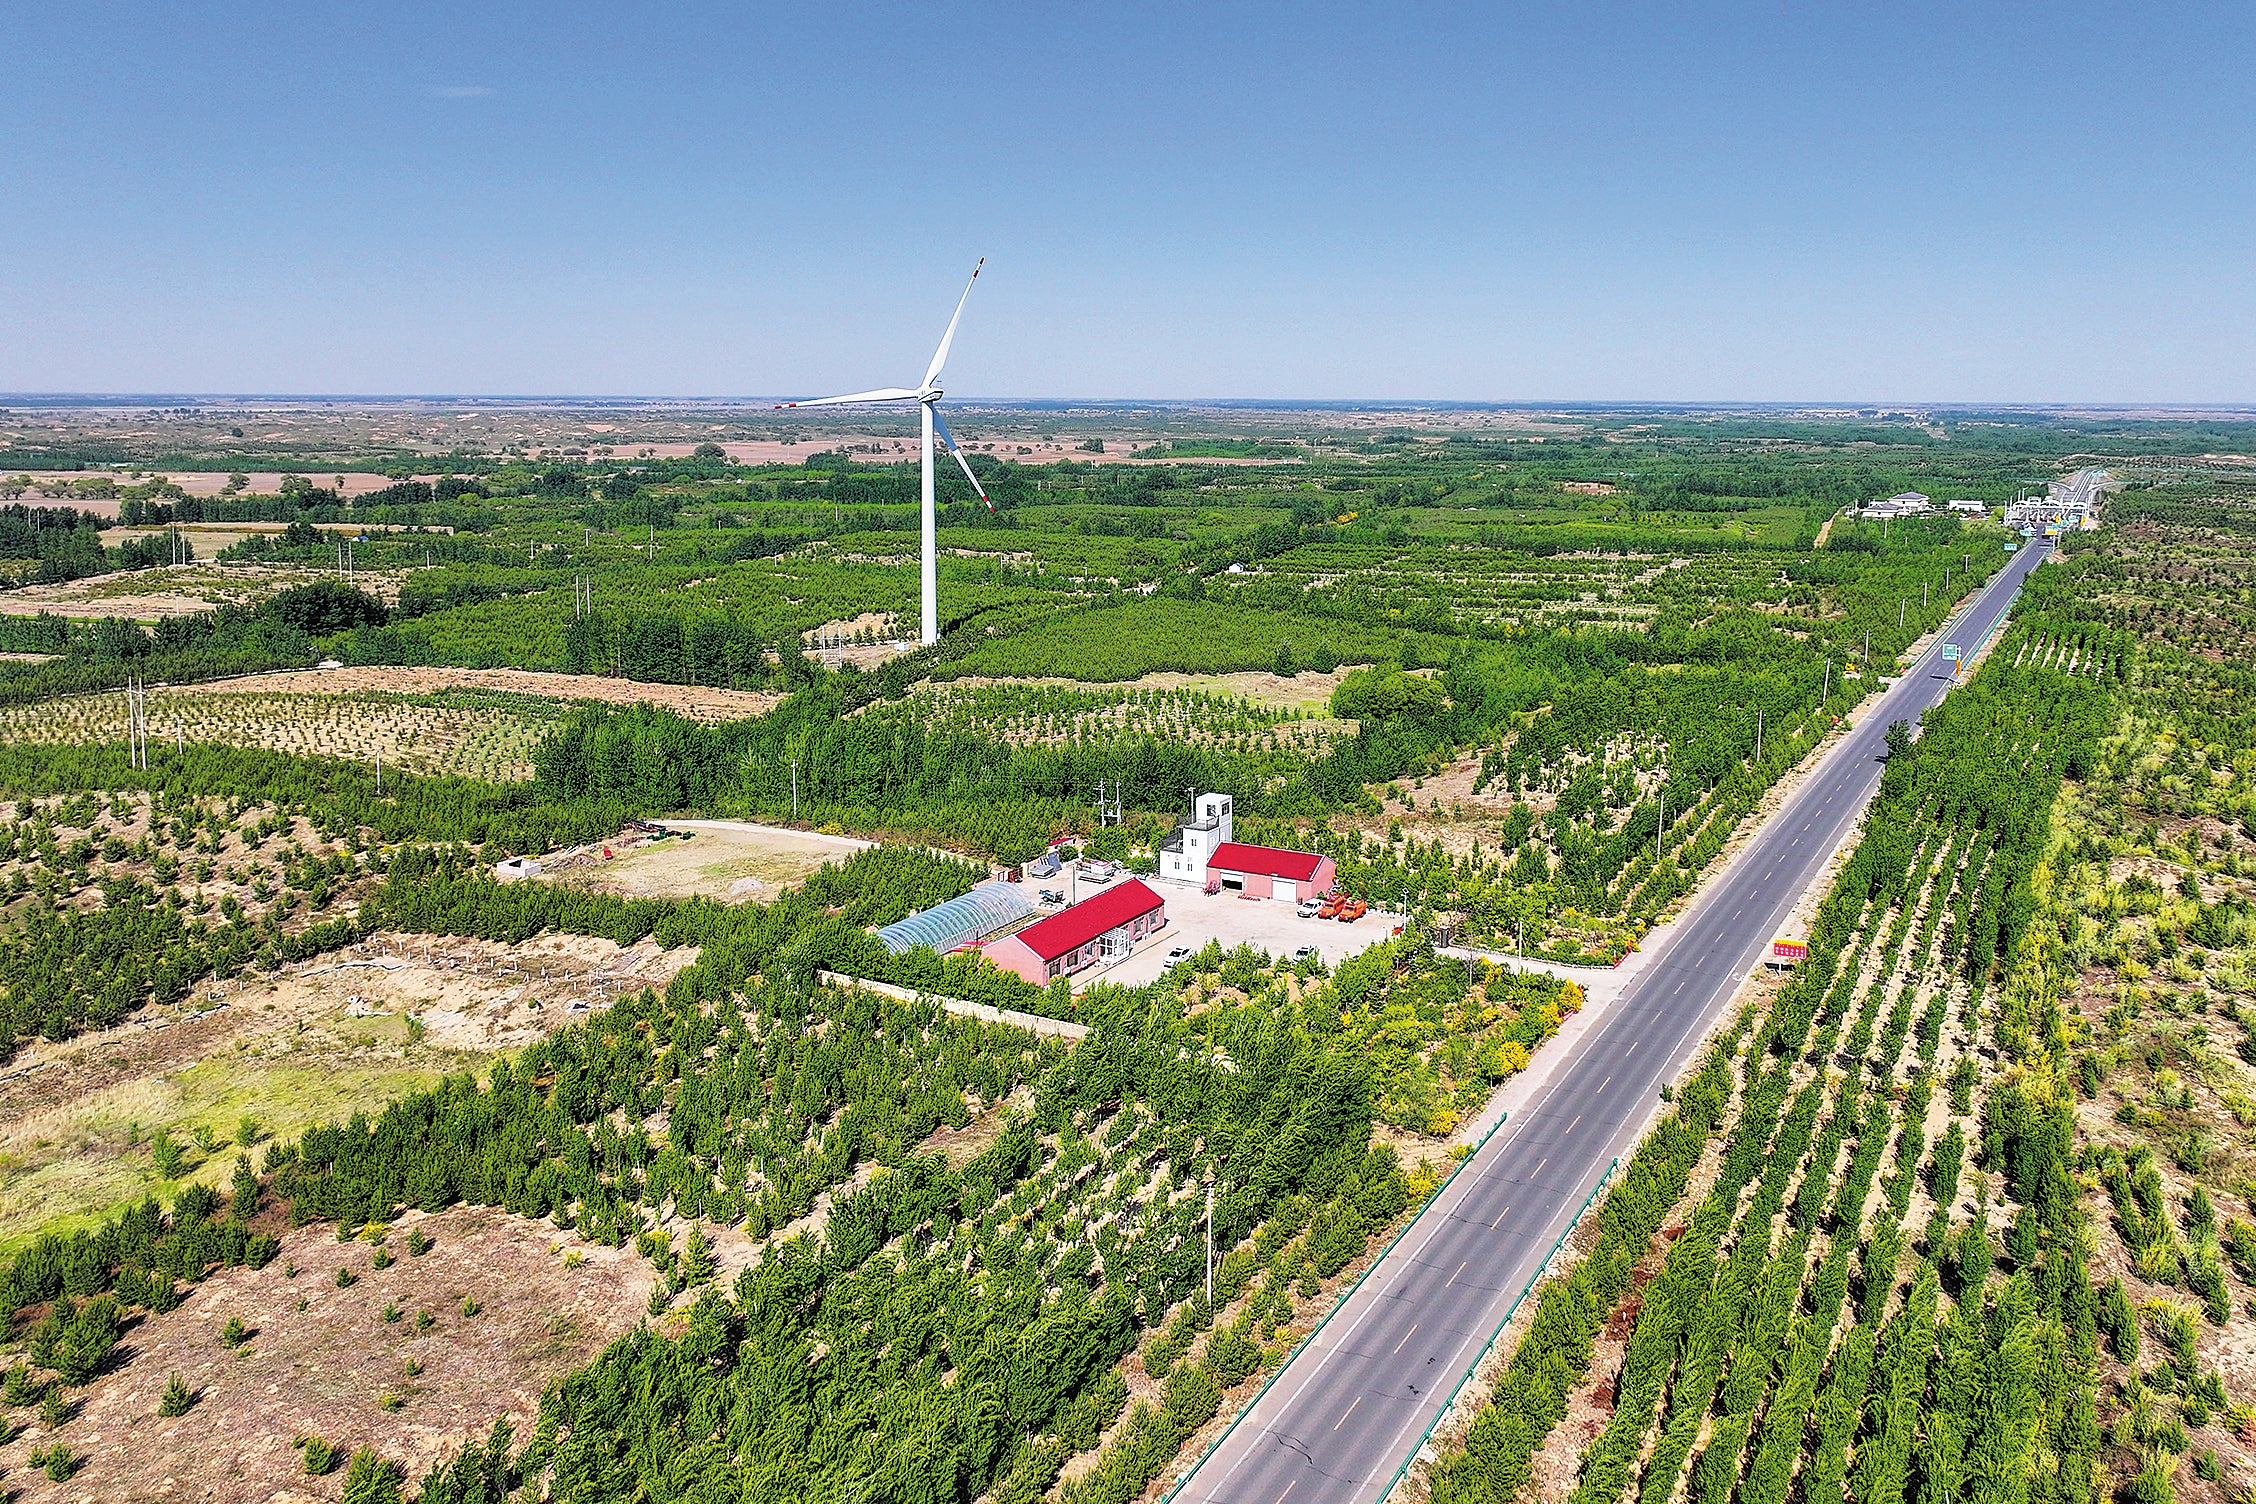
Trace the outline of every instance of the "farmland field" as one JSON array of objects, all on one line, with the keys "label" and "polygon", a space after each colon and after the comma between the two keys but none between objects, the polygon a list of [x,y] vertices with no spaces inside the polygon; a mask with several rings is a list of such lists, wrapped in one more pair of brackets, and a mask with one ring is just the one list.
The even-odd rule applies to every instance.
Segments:
[{"label": "farmland field", "polygon": [[[1906,489],[2000,504],[2101,457],[2120,482],[2098,531],[2068,539],[1979,669],[1895,756],[1859,845],[1812,914],[1810,961],[1743,997],[1644,1152],[1681,1163],[1681,1196],[1627,1176],[1520,1320],[1410,1489],[1441,1502],[2240,1499],[2256,1486],[2256,894],[2249,501],[2256,434],[2224,422],[1638,414],[964,414],[992,511],[941,478],[940,643],[915,645],[915,467],[850,425],[788,415],[549,414],[417,416],[455,449],[390,450],[344,405],[275,419],[290,455],[153,414],[137,449],[48,480],[116,518],[0,513],[0,706],[0,1268],[9,1481],[29,1498],[107,1496],[163,1437],[178,1498],[422,1489],[434,1504],[516,1496],[1130,1504],[1264,1384],[1455,1166],[1507,1082],[1533,1088],[1595,1013],[1563,968],[1615,962],[1686,901],[1826,739],[1997,570],[2014,538],[1986,514],[1860,520],[1853,507]],[[967,952],[890,954],[869,932],[1056,844],[1149,871],[1194,788],[1231,794],[1240,838],[1329,853],[1345,890],[1407,915],[1334,966],[1215,940],[1144,985],[1032,986]],[[224,558],[166,566],[172,525],[230,530]],[[930,995],[1073,1023],[1040,1036],[938,1007]],[[149,684],[147,758],[127,755],[124,687]],[[1488,953],[1534,957],[1530,970],[1434,948],[1438,923]],[[922,1000],[822,984],[825,971],[899,985]],[[245,483],[180,485],[189,453]],[[364,1446],[355,1484],[305,1466]],[[539,879],[498,882],[510,854],[544,857]],[[77,1480],[38,1480],[58,1444]]]}]

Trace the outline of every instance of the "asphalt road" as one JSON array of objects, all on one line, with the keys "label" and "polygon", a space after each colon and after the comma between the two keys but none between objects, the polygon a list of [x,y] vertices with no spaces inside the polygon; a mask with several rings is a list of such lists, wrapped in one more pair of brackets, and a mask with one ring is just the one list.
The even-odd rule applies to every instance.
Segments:
[{"label": "asphalt road", "polygon": [[1859,710],[1853,729],[1697,901],[1545,1090],[1493,1136],[1175,1495],[1175,1504],[1370,1504],[1378,1499],[1614,1159],[1627,1156],[1655,1113],[1659,1085],[1679,1075],[1797,902],[1877,790],[1885,726],[1897,719],[1912,721],[1943,697],[1951,681],[1940,647],[1956,641],[1971,655],[2001,621],[2026,574],[2047,552],[2040,539],[2024,546],[1894,686]]}]

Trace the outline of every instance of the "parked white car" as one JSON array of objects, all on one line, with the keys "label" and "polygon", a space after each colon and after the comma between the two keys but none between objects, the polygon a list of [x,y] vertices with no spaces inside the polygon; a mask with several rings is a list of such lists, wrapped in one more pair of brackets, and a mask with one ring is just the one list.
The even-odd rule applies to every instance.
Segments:
[{"label": "parked white car", "polygon": [[1298,905],[1296,911],[1297,916],[1303,918],[1312,918],[1317,916],[1323,905],[1321,899],[1312,898],[1301,901]]}]

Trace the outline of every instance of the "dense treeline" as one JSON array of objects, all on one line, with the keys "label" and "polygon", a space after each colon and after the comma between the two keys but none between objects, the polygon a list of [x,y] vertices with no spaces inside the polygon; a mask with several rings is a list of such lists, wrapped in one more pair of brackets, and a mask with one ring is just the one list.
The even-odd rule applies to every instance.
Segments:
[{"label": "dense treeline", "polygon": [[6,561],[4,574],[0,574],[0,586],[64,582],[99,573],[111,567],[112,554],[106,553],[100,540],[101,518],[70,508],[0,504],[0,561]]}]

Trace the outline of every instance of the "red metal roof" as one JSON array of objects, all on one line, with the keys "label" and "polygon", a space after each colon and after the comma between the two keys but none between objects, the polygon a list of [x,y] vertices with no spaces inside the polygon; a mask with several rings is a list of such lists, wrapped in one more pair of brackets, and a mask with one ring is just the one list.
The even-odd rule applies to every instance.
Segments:
[{"label": "red metal roof", "polygon": [[1261,874],[1300,882],[1312,880],[1322,859],[1318,854],[1230,842],[1217,847],[1208,866],[1232,872]]},{"label": "red metal roof", "polygon": [[1011,937],[1026,944],[1041,960],[1053,960],[1164,905],[1161,897],[1139,880],[1129,879],[1065,910],[1021,929]]}]

